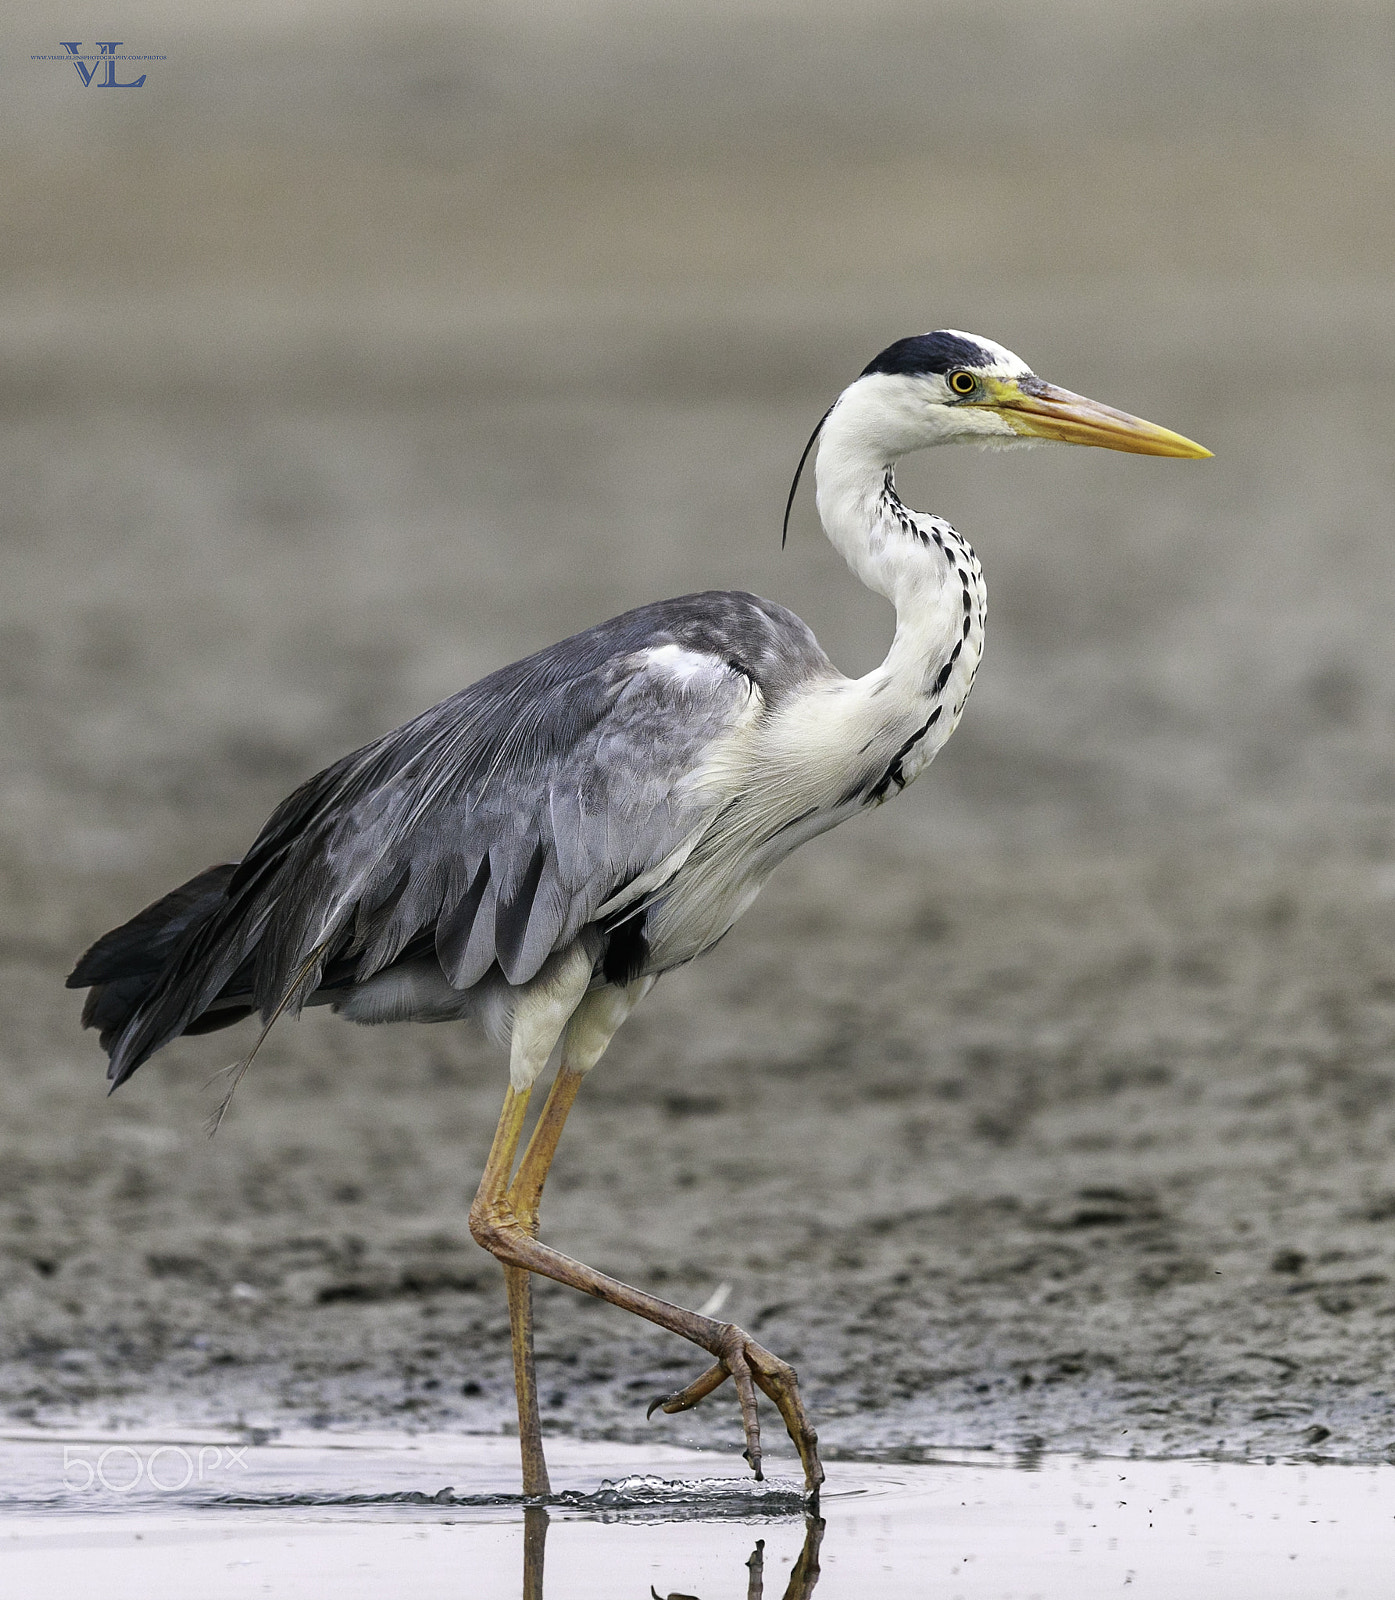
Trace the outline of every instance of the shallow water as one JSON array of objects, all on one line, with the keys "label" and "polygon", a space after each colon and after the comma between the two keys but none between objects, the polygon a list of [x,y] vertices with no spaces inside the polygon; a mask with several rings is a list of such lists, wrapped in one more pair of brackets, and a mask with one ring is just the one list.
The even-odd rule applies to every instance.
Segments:
[{"label": "shallow water", "polygon": [[104,1600],[176,1592],[212,1597],[272,1594],[552,1599],[635,1596],[809,1600],[842,1596],[1083,1597],[1097,1595],[1359,1597],[1389,1594],[1390,1539],[1395,1530],[1395,1467],[952,1455],[924,1464],[832,1463],[818,1518],[806,1514],[797,1482],[779,1471],[765,1485],[751,1482],[738,1459],[689,1451],[555,1440],[550,1446],[556,1504],[526,1514],[516,1493],[516,1447],[510,1438],[304,1435],[250,1443],[225,1435],[28,1434],[0,1438],[0,1575],[6,1595],[82,1592],[100,1571]]}]

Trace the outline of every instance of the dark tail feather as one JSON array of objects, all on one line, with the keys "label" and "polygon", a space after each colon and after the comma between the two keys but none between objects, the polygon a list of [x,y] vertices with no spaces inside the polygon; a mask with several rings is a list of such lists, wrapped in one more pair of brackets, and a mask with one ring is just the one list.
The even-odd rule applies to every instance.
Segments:
[{"label": "dark tail feather", "polygon": [[[81,958],[66,982],[70,988],[90,988],[82,1014],[83,1026],[98,1028],[101,1046],[111,1055],[188,936],[196,934],[226,902],[225,892],[237,865],[222,864],[207,869],[98,940]],[[252,1005],[229,997],[228,1003],[216,1003],[184,1026],[184,1033],[202,1033],[230,1025],[251,1013]],[[123,1070],[114,1079],[113,1088],[131,1074],[145,1055],[123,1064]]]}]

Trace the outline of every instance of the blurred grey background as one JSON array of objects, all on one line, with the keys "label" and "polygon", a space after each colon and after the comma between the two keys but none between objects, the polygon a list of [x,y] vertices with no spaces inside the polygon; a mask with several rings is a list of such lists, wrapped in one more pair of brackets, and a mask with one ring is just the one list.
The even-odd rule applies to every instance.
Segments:
[{"label": "blurred grey background", "polygon": [[[189,873],[240,853],[275,800],[323,763],[499,663],[645,599],[705,587],[746,587],[794,606],[848,671],[880,658],[892,620],[823,543],[806,489],[782,556],[778,520],[797,453],[827,402],[893,337],[942,325],[989,334],[1058,382],[1200,438],[1217,458],[1197,465],[1079,450],[936,453],[905,464],[905,498],[951,517],[980,550],[991,594],[988,654],[961,731],[911,795],[801,853],[711,961],[665,982],[585,1095],[549,1193],[558,1242],[684,1298],[733,1281],[731,1313],[800,1361],[846,1448],[1020,1439],[1165,1448],[1294,1448],[1314,1426],[1355,1454],[1384,1450],[1382,1317],[1395,1312],[1394,1116],[1395,704],[1389,419],[1395,400],[1395,10],[1387,3],[797,3],[125,4],[119,14],[19,0],[0,25],[0,453],[0,935],[7,1025],[0,1041],[0,1397],[21,1418],[103,1408],[496,1426],[509,1415],[502,1297],[463,1220],[503,1082],[497,1056],[453,1030],[352,1031],[322,1016],[276,1032],[216,1146],[199,1136],[225,1039],[174,1046],[111,1104],[61,976],[89,940]],[[689,1364],[646,1332],[546,1293],[543,1357],[574,1378],[550,1391],[549,1426],[616,1430],[639,1424],[632,1372]],[[102,91],[50,56],[74,36],[162,56],[140,90]]]}]

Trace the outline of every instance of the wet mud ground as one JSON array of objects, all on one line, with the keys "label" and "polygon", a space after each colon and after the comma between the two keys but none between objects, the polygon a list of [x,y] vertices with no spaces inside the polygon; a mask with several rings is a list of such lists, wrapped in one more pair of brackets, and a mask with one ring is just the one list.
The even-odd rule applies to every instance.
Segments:
[{"label": "wet mud ground", "polygon": [[[890,337],[947,322],[1002,338],[1052,379],[1184,430],[1218,453],[1196,466],[1073,450],[908,463],[906,498],[951,516],[981,552],[990,592],[989,651],[962,729],[909,794],[796,855],[718,951],[661,983],[584,1089],[550,1181],[543,1226],[560,1248],[686,1304],[731,1286],[725,1312],[798,1366],[830,1454],[908,1457],[937,1446],[1381,1460],[1395,1448],[1395,777],[1388,417],[1395,381],[1386,288],[1389,164],[1347,129],[1201,147],[1124,114],[1095,161],[1026,140],[917,158],[865,140],[724,166],[720,149],[639,158],[582,140],[527,162],[308,134],[275,150],[255,118],[101,128],[96,162],[11,132],[3,344],[0,822],[0,1413],[20,1424],[95,1420],[498,1432],[513,1416],[502,1280],[464,1220],[505,1085],[501,1054],[461,1028],[356,1030],[320,1014],[275,1029],[215,1142],[201,1131],[242,1034],[176,1044],[111,1100],[63,975],[86,943],[186,875],[240,852],[279,796],[324,763],[504,660],[644,599],[705,587],[747,587],[796,606],[849,671],[879,658],[890,620],[823,545],[806,501],[782,558],[777,523],[793,461],[828,398]],[[555,1434],[739,1446],[734,1404],[645,1424],[644,1406],[699,1366],[669,1338],[545,1283],[537,1290],[544,1426]],[[102,184],[126,186],[100,250],[77,224]],[[856,245],[875,222],[888,246],[870,263]]]}]

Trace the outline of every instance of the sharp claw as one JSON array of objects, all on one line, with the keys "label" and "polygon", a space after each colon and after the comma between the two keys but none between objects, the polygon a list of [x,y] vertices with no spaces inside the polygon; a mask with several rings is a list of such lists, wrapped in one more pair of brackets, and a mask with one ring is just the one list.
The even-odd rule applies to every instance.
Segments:
[{"label": "sharp claw", "polygon": [[646,1410],[646,1421],[651,1419],[656,1411],[662,1409],[673,1396],[659,1396],[650,1403]]}]

